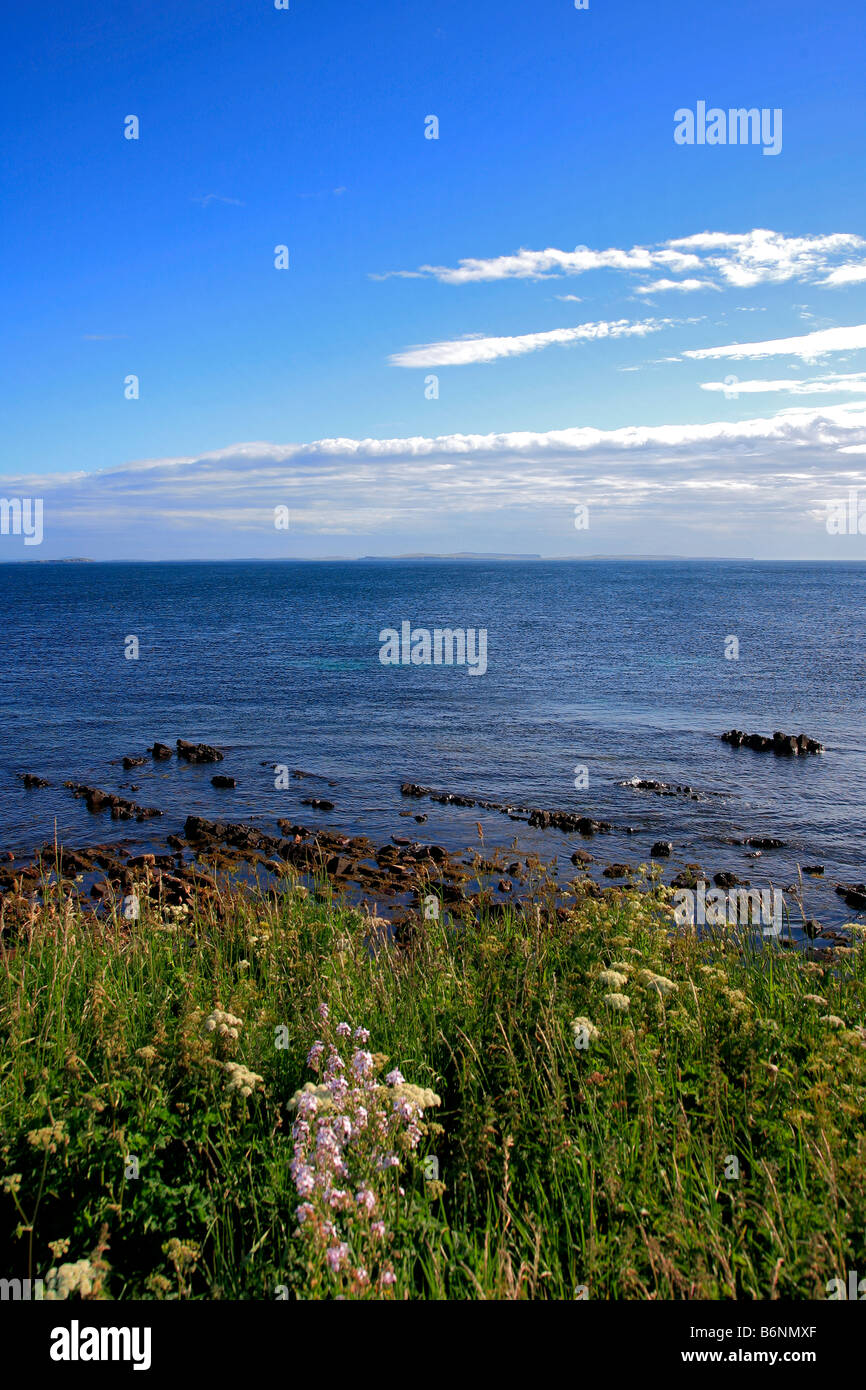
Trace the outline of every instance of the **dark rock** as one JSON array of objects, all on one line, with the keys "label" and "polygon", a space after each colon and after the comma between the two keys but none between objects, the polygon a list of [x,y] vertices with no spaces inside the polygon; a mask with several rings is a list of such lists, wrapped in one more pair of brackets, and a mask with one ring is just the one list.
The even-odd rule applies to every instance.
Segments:
[{"label": "dark rock", "polygon": [[328,859],[326,866],[327,872],[334,877],[344,877],[348,876],[352,873],[354,866],[352,860],[344,856],[335,855]]},{"label": "dark rock", "polygon": [[211,779],[212,785],[216,788],[224,789],[237,787],[237,783],[235,778],[227,775],[214,775]]},{"label": "dark rock", "polygon": [[325,812],[330,811],[334,809],[334,803],[322,798],[304,798],[301,803],[309,806],[313,809]]},{"label": "dark rock", "polygon": [[594,861],[594,856],[586,850],[577,848],[571,856],[571,862],[574,864],[585,864]]},{"label": "dark rock", "polygon": [[772,751],[779,756],[797,756],[808,753],[815,754],[824,752],[824,746],[817,740],[809,737],[804,734],[790,735],[778,730],[773,733],[772,738],[755,733],[749,734],[734,728],[720,735],[721,740],[735,747],[745,746],[757,751]]},{"label": "dark rock", "polygon": [[178,757],[183,760],[194,764],[209,763],[223,760],[223,754],[212,746],[202,743],[195,744],[178,738],[176,745]]},{"label": "dark rock", "polygon": [[740,879],[735,873],[727,871],[720,871],[713,876],[713,883],[720,888],[727,889],[738,886],[750,886],[748,881]]},{"label": "dark rock", "polygon": [[696,890],[699,882],[706,881],[706,876],[701,866],[690,862],[672,881],[672,887]]},{"label": "dark rock", "polygon": [[172,757],[173,751],[170,746],[160,742],[155,742],[148,751],[154,760],[166,760]]},{"label": "dark rock", "polygon": [[503,878],[499,880],[497,887],[502,893],[510,893],[512,890],[512,884],[510,880],[506,878]]},{"label": "dark rock", "polygon": [[627,878],[632,872],[632,868],[627,864],[620,864],[616,863],[610,865],[603,870],[603,876],[609,878]]},{"label": "dark rock", "polygon": [[191,815],[186,818],[184,829],[184,834],[187,839],[194,840],[205,840],[221,842],[225,839],[227,827],[226,823],[219,821],[212,821],[202,817]]},{"label": "dark rock", "polygon": [[137,756],[125,755],[122,760],[122,764],[124,769],[128,770],[134,767],[144,765],[147,761],[146,756]]},{"label": "dark rock", "polygon": [[428,818],[426,814],[417,814],[413,817],[417,823],[425,823]]},{"label": "dark rock", "polygon": [[745,843],[754,848],[762,850],[768,850],[781,848],[785,847],[786,842],[775,837],[767,836],[754,836],[746,838]]},{"label": "dark rock", "polygon": [[693,800],[700,800],[700,794],[689,785],[669,784],[662,781],[632,777],[617,784],[635,790],[652,792],[654,794],[664,796],[680,796]]},{"label": "dark rock", "polygon": [[654,843],[651,849],[651,858],[656,858],[669,857],[673,851],[673,842],[660,840]]},{"label": "dark rock", "polygon": [[814,876],[821,876],[824,872],[824,865],[811,865],[807,866],[803,865],[803,873]]},{"label": "dark rock", "polygon": [[18,778],[23,784],[28,789],[44,788],[50,785],[49,781],[34,774],[30,773],[25,773],[21,774],[16,774]]}]

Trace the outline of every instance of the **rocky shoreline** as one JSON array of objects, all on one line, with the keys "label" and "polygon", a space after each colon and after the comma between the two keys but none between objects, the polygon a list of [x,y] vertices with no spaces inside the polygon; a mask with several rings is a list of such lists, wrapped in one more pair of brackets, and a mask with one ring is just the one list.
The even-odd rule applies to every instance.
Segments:
[{"label": "rocky shoreline", "polygon": [[[189,814],[182,831],[164,836],[165,851],[153,845],[99,843],[75,849],[47,844],[25,865],[16,865],[10,853],[0,871],[0,906],[3,924],[25,921],[46,874],[56,872],[77,898],[89,899],[96,913],[143,890],[168,906],[187,907],[198,897],[218,897],[221,880],[235,876],[254,878],[264,873],[273,894],[287,874],[314,887],[326,882],[353,901],[388,912],[396,934],[409,928],[420,912],[443,910],[463,919],[537,899],[542,889],[559,912],[578,899],[619,895],[626,888],[649,886],[640,866],[620,861],[605,864],[582,845],[569,853],[573,874],[563,882],[537,854],[500,848],[485,852],[480,823],[480,847],[454,851],[395,832],[387,842],[376,844],[367,836],[308,826],[284,817],[276,820],[277,834],[247,822]],[[404,780],[399,791],[409,802],[427,800],[449,807],[493,811],[535,829],[554,830],[586,840],[612,833],[638,834],[636,828],[559,809],[537,807],[442,790]],[[62,785],[85,803],[89,814],[142,824],[163,816],[162,810],[71,779]],[[117,760],[126,771],[175,757],[191,765],[223,762],[225,754],[215,746],[178,739],[174,747],[155,741],[144,755],[126,755]],[[670,879],[667,889],[694,889],[702,881],[722,889],[750,887],[749,881],[728,870],[708,871],[691,860]],[[811,949],[831,950],[850,941],[846,933],[826,928],[806,916],[797,883],[784,888],[802,919],[802,931]],[[656,884],[674,852],[674,841],[656,838],[640,860]],[[621,784],[658,795],[700,796],[692,787],[634,778]],[[777,836],[755,835],[727,841],[747,847],[751,859],[786,846]],[[866,884],[836,883],[835,891],[854,911],[866,911]],[[334,802],[322,797],[306,797],[301,802],[320,815],[335,810]],[[24,786],[34,792],[51,784],[44,778],[29,772],[16,774]],[[232,775],[212,776],[213,787],[230,789],[238,784]],[[423,825],[427,813],[404,810],[398,814]],[[293,768],[293,779],[316,778],[316,774]],[[803,866],[804,873],[821,876],[822,865]]]}]

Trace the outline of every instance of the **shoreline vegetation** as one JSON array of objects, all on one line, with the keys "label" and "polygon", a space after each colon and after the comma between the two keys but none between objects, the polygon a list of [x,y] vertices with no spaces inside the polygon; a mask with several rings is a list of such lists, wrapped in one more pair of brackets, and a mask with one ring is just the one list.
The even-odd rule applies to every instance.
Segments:
[{"label": "shoreline vegetation", "polygon": [[619,888],[557,907],[543,894],[463,922],[415,913],[395,938],[387,921],[346,902],[323,877],[309,887],[288,868],[275,891],[221,879],[216,891],[170,902],[155,867],[143,861],[137,868],[137,916],[128,920],[119,894],[87,914],[59,873],[47,875],[29,916],[0,932],[0,1242],[8,1275],[43,1280],[46,1298],[129,1299],[825,1299],[830,1282],[863,1267],[866,1223],[866,961],[862,932],[818,960],[749,932],[724,928],[697,934],[677,928],[667,890]]}]

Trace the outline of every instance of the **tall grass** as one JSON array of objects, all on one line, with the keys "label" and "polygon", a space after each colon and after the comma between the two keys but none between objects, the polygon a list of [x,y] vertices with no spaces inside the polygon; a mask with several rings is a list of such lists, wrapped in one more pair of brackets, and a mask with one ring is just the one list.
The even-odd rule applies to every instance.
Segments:
[{"label": "tall grass", "polygon": [[[861,945],[819,963],[795,951],[720,936],[703,940],[677,932],[663,896],[623,892],[560,914],[544,907],[467,924],[421,921],[406,945],[384,943],[361,913],[288,884],[279,896],[237,889],[186,913],[143,899],[140,920],[84,917],[54,884],[26,927],[0,935],[0,1275],[34,1277],[86,1259],[90,1297],[192,1298],[322,1297],[335,1288],[296,1232],[290,1098],[311,1076],[305,1058],[319,1031],[318,1005],[327,1000],[332,1017],[368,1028],[377,1063],[440,1095],[417,1153],[404,1155],[401,1186],[387,1198],[397,1298],[572,1298],[584,1288],[590,1298],[824,1298],[827,1280],[866,1266],[866,1031],[863,1027],[866,959]],[[239,1061],[258,1077],[248,1096],[230,1088],[225,1061]],[[236,1039],[205,1026],[215,1007],[242,1019]],[[443,1186],[425,1179],[423,1160],[436,1157]]]}]

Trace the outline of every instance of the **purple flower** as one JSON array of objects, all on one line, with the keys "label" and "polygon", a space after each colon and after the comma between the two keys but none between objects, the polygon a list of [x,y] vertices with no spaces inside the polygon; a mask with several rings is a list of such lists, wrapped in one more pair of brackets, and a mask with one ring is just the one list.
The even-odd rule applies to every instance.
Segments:
[{"label": "purple flower", "polygon": [[324,1043],[317,1039],[313,1044],[307,1056],[307,1065],[318,1073],[320,1066],[320,1060],[324,1050]]},{"label": "purple flower", "polygon": [[354,1036],[355,1041],[362,1045],[366,1044],[369,1040],[370,1035],[369,1030],[359,1026],[355,1031]]},{"label": "purple flower", "polygon": [[370,1052],[362,1050],[357,1050],[352,1057],[351,1065],[351,1069],[355,1076],[360,1079],[370,1075],[373,1069],[373,1059]]},{"label": "purple flower", "polygon": [[298,1116],[301,1121],[305,1121],[317,1114],[319,1106],[319,1102],[316,1096],[310,1092],[302,1092],[298,1102]]},{"label": "purple flower", "polygon": [[348,1261],[349,1251],[348,1243],[342,1242],[335,1246],[330,1247],[326,1253],[327,1260],[332,1272],[336,1272]]},{"label": "purple flower", "polygon": [[385,1078],[387,1084],[391,1086],[397,1086],[405,1083],[405,1079],[399,1069],[394,1068]]},{"label": "purple flower", "polygon": [[302,1203],[296,1209],[296,1217],[300,1224],[304,1224],[307,1220],[312,1220],[315,1214],[313,1206],[309,1203]]},{"label": "purple flower", "polygon": [[315,1188],[315,1177],[312,1169],[307,1165],[293,1160],[292,1167],[292,1176],[299,1196],[304,1197],[310,1196]]},{"label": "purple flower", "polygon": [[371,1223],[370,1230],[375,1237],[380,1239],[384,1238],[385,1232],[385,1225],[383,1221],[379,1221]]},{"label": "purple flower", "polygon": [[369,1215],[375,1209],[376,1203],[376,1199],[375,1195],[369,1187],[361,1187],[356,1194],[356,1201],[358,1205],[363,1207]]},{"label": "purple flower", "polygon": [[349,1037],[351,1032],[350,1025],[345,1022],[340,1022],[336,1028],[337,1035],[343,1037]]},{"label": "purple flower", "polygon": [[393,1285],[396,1281],[396,1276],[392,1271],[386,1270],[381,1277],[381,1284],[388,1286]]},{"label": "purple flower", "polygon": [[325,1003],[320,1003],[318,1010],[320,1016],[323,1020],[327,1020],[329,1016],[329,1006]]}]

